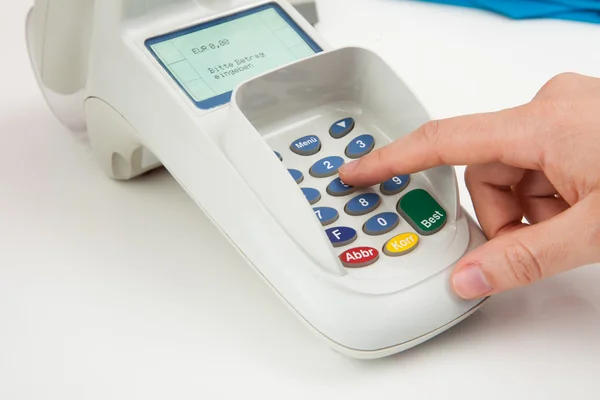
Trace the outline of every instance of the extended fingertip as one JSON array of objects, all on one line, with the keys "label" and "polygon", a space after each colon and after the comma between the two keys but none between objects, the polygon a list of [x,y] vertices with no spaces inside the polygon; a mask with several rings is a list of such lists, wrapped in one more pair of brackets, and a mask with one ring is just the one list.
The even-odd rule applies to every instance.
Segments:
[{"label": "extended fingertip", "polygon": [[452,287],[455,293],[460,297],[464,299],[471,300],[484,297],[490,293],[493,289],[480,265],[474,264],[469,264],[457,270],[452,277]]},{"label": "extended fingertip", "polygon": [[340,167],[339,172],[340,179],[344,182],[349,184],[353,184],[355,183],[353,178],[355,177],[361,160],[355,160]]},{"label": "extended fingertip", "polygon": [[360,160],[355,160],[353,161],[343,165],[339,170],[340,174],[347,175],[352,174],[357,168],[359,166]]}]

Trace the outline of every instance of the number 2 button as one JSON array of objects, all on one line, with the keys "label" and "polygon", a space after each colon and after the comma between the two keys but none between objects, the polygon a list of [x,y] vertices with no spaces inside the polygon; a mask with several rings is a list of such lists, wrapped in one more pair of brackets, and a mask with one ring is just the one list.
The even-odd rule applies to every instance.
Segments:
[{"label": "number 2 button", "polygon": [[336,174],[341,166],[344,164],[344,159],[335,155],[330,157],[324,158],[318,161],[312,166],[310,170],[310,174],[315,177],[320,178],[328,177]]}]

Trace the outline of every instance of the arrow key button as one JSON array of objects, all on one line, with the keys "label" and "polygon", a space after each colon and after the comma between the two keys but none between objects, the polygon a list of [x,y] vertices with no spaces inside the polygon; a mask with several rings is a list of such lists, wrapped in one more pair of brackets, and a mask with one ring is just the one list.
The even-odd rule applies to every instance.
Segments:
[{"label": "arrow key button", "polygon": [[331,127],[329,132],[332,137],[336,139],[342,138],[349,134],[355,127],[355,121],[352,117],[348,117],[340,120],[334,123]]}]

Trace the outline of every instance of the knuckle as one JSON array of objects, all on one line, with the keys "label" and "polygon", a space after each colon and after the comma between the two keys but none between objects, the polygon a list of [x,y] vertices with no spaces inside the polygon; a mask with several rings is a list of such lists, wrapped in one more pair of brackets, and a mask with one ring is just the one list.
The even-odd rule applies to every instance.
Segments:
[{"label": "knuckle", "polygon": [[442,127],[440,121],[436,120],[432,120],[423,125],[418,132],[421,140],[423,140],[424,144],[429,150],[431,156],[436,158],[436,164],[445,163],[445,159],[443,150],[444,148],[444,144],[452,141],[451,132],[444,130],[442,133]]},{"label": "knuckle", "polygon": [[380,149],[374,153],[373,162],[377,165],[384,168],[385,173],[388,174],[393,173],[394,157],[393,152],[389,146],[385,146]]},{"label": "knuckle", "polygon": [[562,149],[566,141],[570,141],[575,133],[578,125],[575,116],[581,113],[578,112],[579,105],[577,96],[572,96],[565,90],[556,90],[558,91],[545,93],[523,110],[527,113],[527,117],[534,121],[532,128],[538,141],[539,145],[538,151],[549,151]]},{"label": "knuckle", "polygon": [[587,237],[587,240],[591,246],[591,247],[596,249],[600,249],[600,224],[595,223],[597,224],[591,224],[588,231],[583,235]]},{"label": "knuckle", "polygon": [[420,132],[425,141],[431,144],[438,144],[441,138],[441,135],[439,135],[440,129],[440,124],[438,120],[433,120],[426,123],[420,128]]},{"label": "knuckle", "polygon": [[514,284],[524,286],[537,281],[543,278],[543,270],[539,261],[533,253],[529,250],[527,246],[522,243],[517,243],[505,249],[505,255],[508,267],[509,280]]},{"label": "knuckle", "polygon": [[533,110],[541,117],[553,123],[562,127],[566,123],[568,123],[573,115],[574,109],[576,105],[570,97],[558,95],[556,96],[549,96],[539,101],[536,105],[537,107]]},{"label": "knuckle", "polygon": [[549,80],[544,86],[545,89],[563,88],[566,86],[569,86],[576,82],[580,80],[582,76],[576,73],[569,72],[565,72],[556,75]]},{"label": "knuckle", "polygon": [[[548,115],[553,115],[552,111],[562,111],[563,100],[573,97],[578,88],[582,85],[587,85],[583,76],[575,73],[568,72],[559,74],[553,77],[544,84],[538,92],[533,103],[540,103],[540,110]],[[574,96],[576,98],[579,96]]]},{"label": "knuckle", "polygon": [[373,161],[379,165],[388,165],[392,160],[393,155],[391,153],[389,146],[385,146],[377,150],[374,154],[374,159]]}]

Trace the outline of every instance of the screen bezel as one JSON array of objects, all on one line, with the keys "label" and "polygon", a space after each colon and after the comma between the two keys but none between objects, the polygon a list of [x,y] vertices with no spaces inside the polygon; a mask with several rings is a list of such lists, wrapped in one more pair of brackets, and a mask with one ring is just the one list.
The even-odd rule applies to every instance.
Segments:
[{"label": "screen bezel", "polygon": [[167,67],[152,48],[151,46],[167,41],[229,22],[271,9],[275,10],[284,20],[304,41],[316,54],[324,51],[294,20],[278,3],[268,3],[263,5],[229,15],[186,28],[158,36],[150,38],[145,41],[145,45],[147,49],[178,86],[199,109],[206,110],[229,104],[233,91],[226,92],[201,101],[196,101],[192,96]]}]

